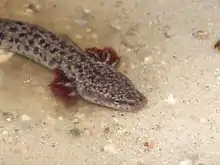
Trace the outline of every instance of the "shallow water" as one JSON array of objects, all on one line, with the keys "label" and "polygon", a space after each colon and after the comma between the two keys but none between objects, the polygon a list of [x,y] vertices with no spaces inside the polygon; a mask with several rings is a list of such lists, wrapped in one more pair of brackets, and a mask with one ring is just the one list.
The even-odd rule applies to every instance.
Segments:
[{"label": "shallow water", "polygon": [[[47,86],[53,76],[51,71],[17,55],[13,55],[11,58],[0,63],[0,164],[48,164],[69,164],[80,165],[84,164],[117,165],[121,164],[132,165],[143,165],[210,164],[219,164],[219,143],[218,136],[220,128],[219,101],[220,94],[218,89],[220,72],[219,66],[220,54],[212,49],[214,43],[218,40],[220,28],[219,13],[219,4],[217,0],[206,1],[188,0],[181,2],[171,0],[166,2],[159,0],[155,1],[145,0],[108,1],[101,0],[91,1],[87,0],[75,1],[70,0],[62,1],[26,1],[4,0],[0,5],[0,16],[4,17],[27,21],[41,25],[61,35],[67,35],[80,46],[84,48],[95,46],[111,46],[115,48],[121,57],[121,62],[118,69],[129,77],[135,84],[149,99],[149,105],[141,111],[134,114],[118,112],[80,100],[72,108],[65,108],[62,103],[53,97]],[[196,34],[199,29],[202,33]]]}]

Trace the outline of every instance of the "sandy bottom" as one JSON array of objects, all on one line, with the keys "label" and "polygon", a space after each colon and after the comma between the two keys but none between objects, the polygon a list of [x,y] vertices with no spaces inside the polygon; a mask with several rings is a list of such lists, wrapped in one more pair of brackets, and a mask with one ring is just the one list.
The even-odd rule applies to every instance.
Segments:
[{"label": "sandy bottom", "polygon": [[138,113],[121,113],[80,100],[72,108],[65,108],[62,103],[53,97],[47,85],[52,80],[52,72],[17,55],[5,60],[1,56],[0,71],[0,165],[114,165],[220,165],[220,159],[220,101],[220,52],[213,49],[213,45],[220,37],[220,5],[218,0],[203,1],[199,0],[170,1],[156,0],[125,0],[119,1],[91,0],[67,0],[63,1],[55,0],[46,1],[2,0],[0,7],[0,16],[32,22],[50,29],[61,35],[67,35],[80,46],[84,48],[95,46],[103,47],[108,46],[114,47],[121,56],[121,62],[118,69],[127,75],[148,98],[150,102],[148,106]]}]

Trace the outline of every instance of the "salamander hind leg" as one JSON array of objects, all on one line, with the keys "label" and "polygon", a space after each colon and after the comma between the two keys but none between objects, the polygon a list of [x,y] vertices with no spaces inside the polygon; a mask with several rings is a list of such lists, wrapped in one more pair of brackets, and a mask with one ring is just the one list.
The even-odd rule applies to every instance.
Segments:
[{"label": "salamander hind leg", "polygon": [[50,88],[53,94],[56,98],[60,100],[68,107],[76,103],[78,96],[76,91],[76,87],[73,81],[68,79],[64,74],[63,72],[58,69],[55,69],[54,72],[54,78],[52,82],[48,85]]},{"label": "salamander hind leg", "polygon": [[114,49],[110,47],[106,47],[102,49],[97,48],[95,47],[91,47],[93,48],[89,48],[85,49],[86,53],[91,56],[93,56],[102,62],[106,64],[110,65],[114,67],[116,67],[120,60],[120,57],[119,57]]}]

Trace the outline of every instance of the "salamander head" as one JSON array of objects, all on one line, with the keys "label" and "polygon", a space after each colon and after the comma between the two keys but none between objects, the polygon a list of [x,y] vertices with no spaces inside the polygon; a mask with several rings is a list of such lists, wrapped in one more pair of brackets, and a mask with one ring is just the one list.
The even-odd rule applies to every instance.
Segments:
[{"label": "salamander head", "polygon": [[137,111],[141,109],[147,102],[147,100],[145,96],[136,89],[131,81],[124,75],[123,74],[112,69],[107,67],[101,67],[97,66],[92,68],[88,69],[90,70],[85,70],[79,74],[77,74],[77,86],[79,94],[86,100],[104,106],[115,109],[115,110],[130,111]]}]

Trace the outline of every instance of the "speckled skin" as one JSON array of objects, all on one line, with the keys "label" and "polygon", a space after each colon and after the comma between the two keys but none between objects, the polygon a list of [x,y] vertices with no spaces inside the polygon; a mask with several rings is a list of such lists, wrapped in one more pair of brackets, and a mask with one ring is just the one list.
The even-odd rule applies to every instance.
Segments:
[{"label": "speckled skin", "polygon": [[24,22],[6,19],[0,19],[0,48],[4,50],[17,53],[26,57],[50,69],[54,69],[59,68],[71,82],[71,86],[73,87],[74,91],[84,99],[90,102],[118,110],[127,111],[136,111],[141,109],[147,102],[145,96],[136,89],[131,81],[126,76],[119,72],[112,66],[102,62],[96,59],[95,56],[89,56],[75,44],[37,25]]}]

